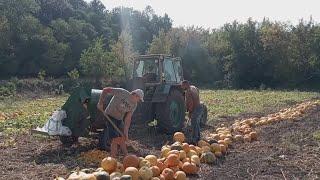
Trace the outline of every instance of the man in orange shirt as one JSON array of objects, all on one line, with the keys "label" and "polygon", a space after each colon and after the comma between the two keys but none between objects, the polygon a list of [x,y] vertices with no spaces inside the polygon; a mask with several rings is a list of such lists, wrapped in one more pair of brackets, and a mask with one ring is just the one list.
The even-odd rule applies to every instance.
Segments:
[{"label": "man in orange shirt", "polygon": [[192,134],[191,137],[191,143],[197,143],[200,139],[200,126],[204,126],[207,120],[207,109],[205,105],[200,101],[199,93],[199,89],[196,87],[192,85],[190,85],[189,81],[185,80],[180,84],[182,88],[185,92],[185,99],[187,111],[189,112],[189,118],[191,121]]}]

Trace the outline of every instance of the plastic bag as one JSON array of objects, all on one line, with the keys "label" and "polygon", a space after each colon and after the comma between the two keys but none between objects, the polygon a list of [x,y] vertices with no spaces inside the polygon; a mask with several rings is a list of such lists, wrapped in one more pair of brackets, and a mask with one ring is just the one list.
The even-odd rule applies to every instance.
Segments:
[{"label": "plastic bag", "polygon": [[57,110],[59,111],[54,111],[52,115],[46,123],[42,128],[36,128],[36,130],[48,133],[50,135],[58,135],[67,136],[71,136],[72,132],[71,131],[68,127],[62,125],[62,120],[68,116],[64,110]]}]

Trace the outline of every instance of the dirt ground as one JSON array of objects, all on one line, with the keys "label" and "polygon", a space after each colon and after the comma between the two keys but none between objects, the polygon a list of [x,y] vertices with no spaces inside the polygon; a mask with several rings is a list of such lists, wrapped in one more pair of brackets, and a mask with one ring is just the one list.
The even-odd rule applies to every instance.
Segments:
[{"label": "dirt ground", "polygon": [[[228,153],[224,158],[219,159],[217,163],[212,165],[208,165],[202,164],[199,175],[190,177],[190,179],[293,179],[320,179],[320,141],[313,139],[313,133],[320,130],[320,108],[317,111],[307,115],[303,120],[291,122],[285,121],[272,125],[262,126],[256,130],[260,133],[257,141],[250,143],[233,144],[233,146],[229,148]],[[96,148],[97,141],[93,139],[81,138],[79,143],[68,148],[62,146],[57,138],[27,134],[13,136],[12,144],[5,147],[0,147],[0,179],[52,179],[56,175],[67,177],[71,170],[78,168],[86,168],[91,167],[96,168],[99,164],[87,164],[78,158],[81,152],[85,152]],[[139,148],[137,155],[143,156],[149,153],[159,154],[161,146],[167,142],[167,139],[171,140],[171,136],[157,133],[153,129],[149,129],[142,125],[133,125],[131,129],[132,143]],[[210,126],[203,130],[203,135],[213,130]],[[9,141],[4,135],[0,135],[0,142]],[[224,122],[228,125],[228,119]]]}]

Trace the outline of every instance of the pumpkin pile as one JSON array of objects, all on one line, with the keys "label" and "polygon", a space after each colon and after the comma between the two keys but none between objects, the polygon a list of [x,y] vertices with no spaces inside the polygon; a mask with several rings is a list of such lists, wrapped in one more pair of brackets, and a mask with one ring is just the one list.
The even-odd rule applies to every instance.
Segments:
[{"label": "pumpkin pile", "polygon": [[185,143],[185,135],[181,132],[176,132],[173,137],[174,143],[170,145],[164,145],[161,149],[161,153],[160,157],[153,155],[148,155],[144,157],[138,157],[135,155],[129,155],[123,158],[122,163],[111,157],[106,157],[104,152],[97,150],[90,151],[86,153],[81,154],[81,157],[86,158],[90,162],[94,161],[93,159],[102,157],[101,167],[94,171],[82,171],[84,170],[73,172],[68,178],[68,180],[86,179],[90,180],[115,179],[127,180],[125,179],[140,180],[185,180],[188,175],[197,174],[200,168],[200,163],[206,163],[211,164],[215,162],[217,158],[226,153],[227,146],[226,146],[224,141],[215,142],[211,144],[209,142],[202,140],[199,141],[197,146]]},{"label": "pumpkin pile", "polygon": [[276,113],[260,118],[250,118],[241,120],[237,120],[229,127],[224,127],[224,126],[217,128],[215,132],[210,134],[205,140],[200,140],[196,146],[185,142],[185,135],[181,132],[176,132],[173,137],[174,144],[168,145],[164,145],[161,149],[161,153],[160,157],[153,155],[148,155],[145,157],[138,157],[135,155],[129,155],[123,158],[123,162],[119,162],[115,159],[110,157],[105,157],[105,153],[100,154],[100,152],[94,151],[81,155],[91,160],[95,157],[100,160],[103,159],[101,162],[101,167],[93,172],[84,172],[80,171],[74,172],[67,178],[71,180],[92,180],[117,179],[124,180],[128,179],[139,180],[185,180],[188,174],[197,174],[200,168],[200,164],[203,163],[212,164],[219,158],[225,155],[229,146],[234,142],[249,142],[257,140],[257,133],[254,129],[255,126],[267,125],[268,124],[285,120],[297,120],[303,116],[308,111],[314,110],[320,104],[320,100],[311,102],[307,102],[299,104],[296,107],[284,109]]}]

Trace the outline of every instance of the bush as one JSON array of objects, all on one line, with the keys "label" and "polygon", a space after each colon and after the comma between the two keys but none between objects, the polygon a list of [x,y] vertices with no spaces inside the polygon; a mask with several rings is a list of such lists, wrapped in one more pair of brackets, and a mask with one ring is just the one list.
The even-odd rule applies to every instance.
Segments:
[{"label": "bush", "polygon": [[45,80],[44,79],[46,75],[46,71],[42,69],[41,69],[38,74],[38,78],[41,80]]},{"label": "bush", "polygon": [[68,72],[67,74],[68,76],[71,80],[75,80],[79,79],[79,72],[76,68],[74,69],[73,70]]},{"label": "bush", "polygon": [[5,82],[2,84],[0,84],[0,96],[8,96],[15,95],[16,93],[16,89],[17,89],[15,84],[12,82]]}]

